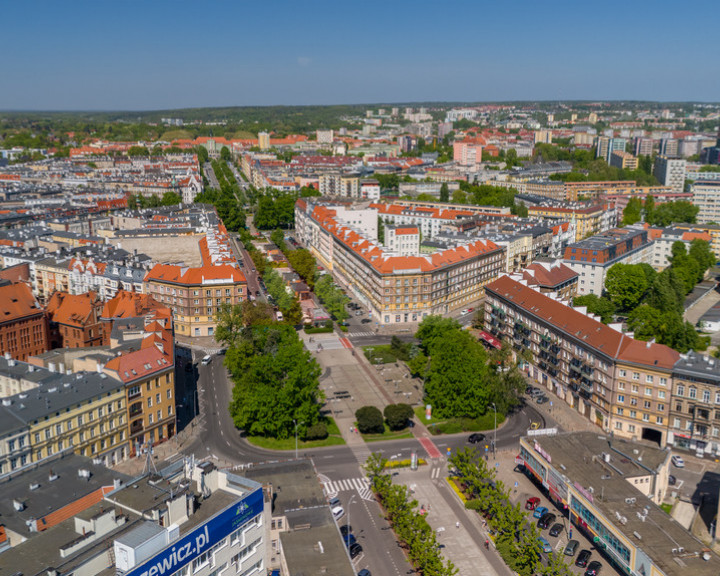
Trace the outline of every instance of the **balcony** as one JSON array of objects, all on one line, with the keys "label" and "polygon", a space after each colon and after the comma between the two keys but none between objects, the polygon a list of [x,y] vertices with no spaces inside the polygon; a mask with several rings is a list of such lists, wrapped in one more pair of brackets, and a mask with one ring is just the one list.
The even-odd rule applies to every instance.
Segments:
[{"label": "balcony", "polygon": [[144,427],[142,419],[135,421],[131,423],[130,430],[130,435],[134,435],[139,433],[143,431]]},{"label": "balcony", "polygon": [[541,348],[546,349],[548,349],[549,348],[551,343],[549,339],[546,339],[546,337],[542,337],[540,343]]},{"label": "balcony", "polygon": [[594,367],[584,364],[581,368],[582,373],[589,375],[592,375],[594,372]]},{"label": "balcony", "polygon": [[574,367],[579,368],[581,365],[582,364],[580,360],[576,358],[572,358],[570,361],[570,365]]},{"label": "balcony", "polygon": [[556,355],[561,351],[561,347],[555,344],[552,344],[550,347],[550,352],[555,355]]},{"label": "balcony", "polygon": [[143,411],[143,404],[144,403],[141,402],[134,404],[129,408],[129,414],[130,418],[132,418],[139,415],[142,415]]}]

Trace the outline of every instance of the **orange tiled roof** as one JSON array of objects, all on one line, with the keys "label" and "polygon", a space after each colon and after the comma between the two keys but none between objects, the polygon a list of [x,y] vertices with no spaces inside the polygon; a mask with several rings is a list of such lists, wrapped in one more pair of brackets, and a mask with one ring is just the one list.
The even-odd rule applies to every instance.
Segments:
[{"label": "orange tiled roof", "polygon": [[679,358],[679,353],[665,345],[636,340],[618,331],[515,280],[505,275],[486,286],[486,291],[500,296],[586,344],[599,352],[617,360],[666,369],[671,369]]},{"label": "orange tiled roof", "polygon": [[113,298],[105,303],[102,313],[102,318],[131,318],[140,316],[153,311],[159,312],[164,310],[169,312],[169,310],[156,301],[152,296],[146,294],[142,294],[120,290]]},{"label": "orange tiled roof", "polygon": [[222,265],[214,266],[206,265],[196,268],[185,268],[175,265],[156,264],[146,275],[144,281],[152,281],[169,282],[179,284],[202,284],[210,280],[228,280],[228,282],[246,282],[244,274],[232,266],[228,265]]},{"label": "orange tiled roof", "polygon": [[407,235],[418,234],[418,228],[416,227],[403,227],[401,228],[396,228],[395,230],[395,234],[398,235]]},{"label": "orange tiled roof", "polygon": [[6,322],[19,319],[24,317],[37,315],[42,313],[42,311],[33,295],[29,286],[23,283],[17,283],[4,286],[0,286],[0,322]]},{"label": "orange tiled roof", "polygon": [[95,292],[90,291],[86,293],[77,295],[72,295],[65,292],[55,292],[48,303],[46,309],[51,321],[63,324],[80,327],[84,327],[88,317],[92,315],[93,308],[99,304],[98,296]]},{"label": "orange tiled roof", "polygon": [[113,358],[105,364],[105,369],[116,373],[119,379],[125,383],[132,382],[136,380],[145,378],[156,372],[165,370],[174,366],[172,359],[168,359],[167,355],[172,350],[166,350],[165,354],[154,345],[149,345],[142,348]]}]

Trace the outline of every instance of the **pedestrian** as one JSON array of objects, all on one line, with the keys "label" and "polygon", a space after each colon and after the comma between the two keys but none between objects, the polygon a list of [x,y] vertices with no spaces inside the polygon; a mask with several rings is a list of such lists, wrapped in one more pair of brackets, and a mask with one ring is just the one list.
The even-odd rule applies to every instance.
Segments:
[{"label": "pedestrian", "polygon": [[488,549],[489,549],[489,539],[486,538],[485,543],[485,548]]},{"label": "pedestrian", "polygon": [[459,529],[460,527],[460,523],[458,520],[456,523],[456,528]]}]

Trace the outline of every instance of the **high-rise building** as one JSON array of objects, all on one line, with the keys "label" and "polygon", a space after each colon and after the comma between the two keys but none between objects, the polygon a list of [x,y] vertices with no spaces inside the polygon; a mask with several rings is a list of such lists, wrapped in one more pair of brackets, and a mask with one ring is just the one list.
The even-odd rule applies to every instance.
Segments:
[{"label": "high-rise building", "polygon": [[697,219],[698,223],[702,224],[711,223],[720,223],[720,181],[696,181],[691,186],[693,204],[699,208]]},{"label": "high-rise building", "polygon": [[634,152],[636,156],[651,156],[653,151],[654,143],[653,139],[649,138],[639,137],[635,139],[635,148]]},{"label": "high-rise building", "polygon": [[625,151],[626,141],[624,138],[618,138],[603,136],[598,138],[596,154],[596,158],[603,158],[609,165],[610,163],[613,152],[618,151]]},{"label": "high-rise building", "polygon": [[334,139],[334,131],[330,129],[331,130],[317,130],[316,135],[318,144],[332,144]]},{"label": "high-rise building", "polygon": [[679,141],[674,138],[662,138],[660,141],[659,154],[671,157],[678,156],[679,150]]},{"label": "high-rise building", "polygon": [[638,158],[624,151],[614,151],[611,156],[610,165],[618,168],[630,170],[636,170],[638,167]]},{"label": "high-rise building", "polygon": [[674,158],[664,155],[660,155],[656,157],[654,166],[653,173],[662,185],[670,187],[673,191],[678,193],[682,192],[684,188],[686,167],[686,160],[681,158]]},{"label": "high-rise building", "polygon": [[258,145],[261,150],[265,150],[270,148],[270,137],[269,133],[265,132],[260,132],[258,135]]}]

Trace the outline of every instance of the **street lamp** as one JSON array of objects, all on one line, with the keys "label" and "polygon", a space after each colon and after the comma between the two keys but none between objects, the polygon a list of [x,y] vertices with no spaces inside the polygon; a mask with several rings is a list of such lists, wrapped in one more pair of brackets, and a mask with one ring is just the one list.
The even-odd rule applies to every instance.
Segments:
[{"label": "street lamp", "polygon": [[348,534],[350,533],[352,526],[351,528],[350,517],[351,505],[353,502],[356,496],[356,494],[351,497],[352,498],[348,501],[347,508],[347,522]]},{"label": "street lamp", "polygon": [[304,422],[297,422],[296,419],[293,419],[294,424],[295,428],[295,458],[297,461],[298,457],[298,424],[304,424]]},{"label": "street lamp", "polygon": [[493,450],[493,454],[495,458],[496,452],[496,447],[497,425],[497,414],[496,405],[493,401],[492,405],[494,410],[494,431]]}]

